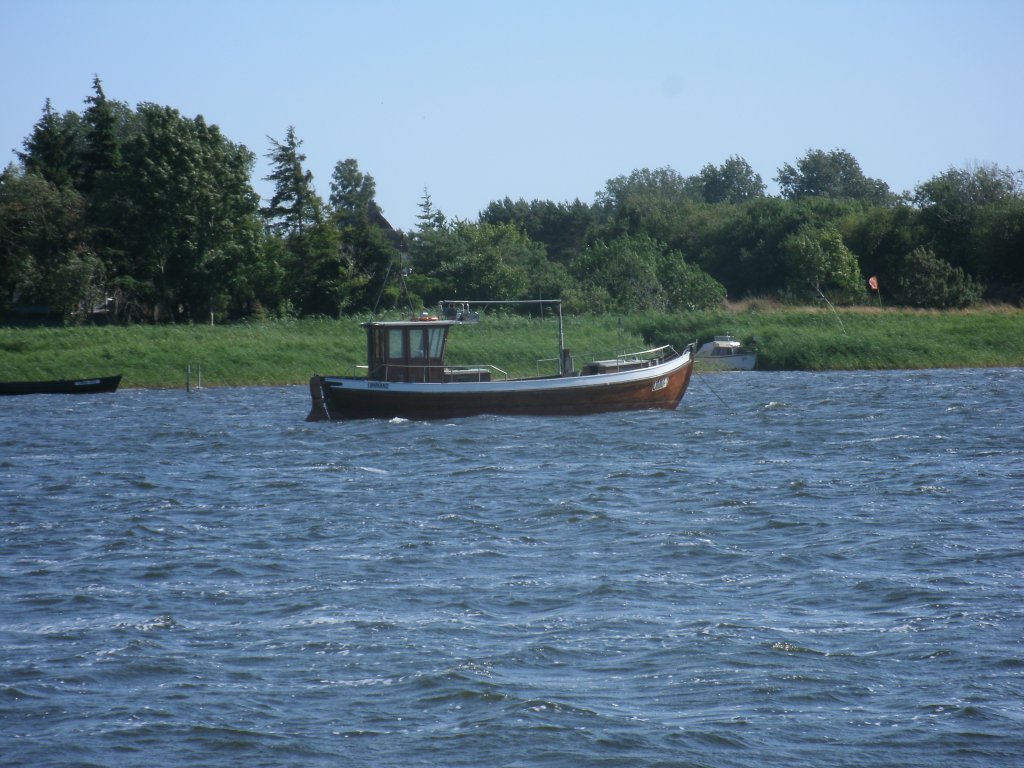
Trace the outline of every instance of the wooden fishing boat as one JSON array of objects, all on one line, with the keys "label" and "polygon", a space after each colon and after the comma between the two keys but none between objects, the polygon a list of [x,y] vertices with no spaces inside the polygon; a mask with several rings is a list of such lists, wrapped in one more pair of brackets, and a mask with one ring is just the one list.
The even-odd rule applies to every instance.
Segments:
[{"label": "wooden fishing boat", "polygon": [[313,376],[310,381],[312,405],[307,421],[371,418],[445,419],[486,414],[513,415],[577,415],[618,411],[677,408],[691,378],[693,362],[693,344],[681,351],[665,346],[589,363],[576,373],[571,354],[564,346],[560,302],[544,300],[559,305],[559,373],[548,376],[514,379],[492,365],[465,367],[448,366],[445,359],[449,330],[459,322],[426,315],[402,321],[379,321],[364,323],[367,335],[367,376]]},{"label": "wooden fishing boat", "polygon": [[0,396],[38,394],[83,394],[106,393],[114,392],[119,386],[122,376],[118,374],[113,376],[65,380],[0,382]]}]

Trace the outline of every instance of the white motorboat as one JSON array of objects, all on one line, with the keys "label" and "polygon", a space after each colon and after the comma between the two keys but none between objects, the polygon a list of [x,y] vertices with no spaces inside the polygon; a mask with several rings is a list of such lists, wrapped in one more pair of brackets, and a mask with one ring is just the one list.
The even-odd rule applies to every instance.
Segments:
[{"label": "white motorboat", "polygon": [[715,336],[713,340],[700,346],[694,357],[696,369],[724,371],[725,370],[754,370],[756,363],[757,355],[755,351],[744,347],[740,341],[731,335]]}]

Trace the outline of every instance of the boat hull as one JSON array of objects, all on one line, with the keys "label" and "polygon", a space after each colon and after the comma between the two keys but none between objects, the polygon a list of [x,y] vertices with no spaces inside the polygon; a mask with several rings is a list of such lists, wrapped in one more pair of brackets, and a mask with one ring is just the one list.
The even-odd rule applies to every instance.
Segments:
[{"label": "boat hull", "polygon": [[728,356],[699,356],[695,358],[695,363],[698,370],[717,371],[742,370],[755,370],[757,357],[756,353],[741,353]]},{"label": "boat hull", "polygon": [[693,364],[690,349],[650,367],[626,371],[564,377],[483,382],[439,383],[413,383],[370,381],[360,378],[314,376],[310,381],[312,408],[307,421],[377,418],[444,419],[488,414],[507,415],[563,416],[634,410],[676,408],[690,381]]},{"label": "boat hull", "polygon": [[67,380],[0,382],[0,396],[39,394],[89,394],[114,392],[119,386],[122,376],[119,374],[114,376]]}]

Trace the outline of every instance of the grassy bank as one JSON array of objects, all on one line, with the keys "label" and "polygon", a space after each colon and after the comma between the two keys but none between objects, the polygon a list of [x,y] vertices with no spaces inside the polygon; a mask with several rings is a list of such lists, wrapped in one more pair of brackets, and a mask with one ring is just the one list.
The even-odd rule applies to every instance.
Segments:
[{"label": "grassy bank", "polygon": [[[193,382],[201,368],[203,386],[296,384],[306,382],[312,373],[357,373],[355,365],[366,365],[366,335],[358,319],[339,320],[307,320],[214,326],[116,326],[52,328],[0,328],[0,380],[39,380],[123,373],[122,387],[185,387],[186,368],[191,365]],[[557,371],[557,322],[508,317],[498,322],[488,318],[483,323],[454,328],[449,343],[449,363],[460,365],[491,363],[516,376]],[[580,359],[642,348],[643,340],[610,318],[565,318],[566,340]],[[538,358],[551,358],[539,365]]]},{"label": "grassy bank", "polygon": [[996,307],[958,311],[938,311],[866,308],[844,309],[834,312],[828,308],[787,308],[753,302],[734,310],[690,313],[668,317],[630,318],[634,327],[646,336],[669,339],[674,345],[695,337],[705,341],[716,334],[729,333],[748,342],[757,342],[759,370],[811,370],[910,369],[964,367],[1003,367],[1024,365],[1024,310]]},{"label": "grassy bank", "polygon": [[[679,348],[687,342],[726,333],[757,342],[760,354],[758,368],[769,370],[810,370],[1024,366],[1024,311],[1001,308],[948,312],[864,309],[833,312],[826,308],[789,309],[755,303],[714,312],[618,317],[565,317],[565,341],[579,363],[666,342]],[[0,328],[0,380],[34,380],[124,373],[123,387],[184,387],[186,366],[202,369],[203,385],[280,385],[306,382],[312,373],[346,373],[365,363],[365,336],[358,319],[250,323],[226,326],[114,326],[71,328]],[[449,342],[449,361],[454,364],[494,364],[517,376],[553,371],[557,352],[557,323],[516,317],[499,322],[487,316],[480,324],[455,327]]]}]

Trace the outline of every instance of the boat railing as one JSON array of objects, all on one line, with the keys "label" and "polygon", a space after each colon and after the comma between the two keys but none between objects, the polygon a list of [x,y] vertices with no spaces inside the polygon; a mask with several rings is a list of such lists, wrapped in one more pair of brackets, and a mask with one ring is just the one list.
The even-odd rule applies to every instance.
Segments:
[{"label": "boat railing", "polygon": [[[492,364],[440,365],[410,364],[387,363],[377,368],[371,378],[387,381],[425,382],[438,381],[486,381],[511,378],[508,372]],[[369,371],[368,365],[356,367]]]},{"label": "boat railing", "polygon": [[617,356],[617,361],[621,363],[629,363],[646,362],[659,359],[667,356],[670,354],[678,354],[672,345],[664,345],[659,347],[636,352],[625,353]]},{"label": "boat railing", "polygon": [[[465,382],[503,380],[514,378],[506,371],[492,364],[438,365],[387,363],[371,371],[367,365],[355,365],[355,369],[363,371],[370,379],[384,381],[427,382],[445,381],[450,382]],[[649,349],[619,354],[615,358],[595,361],[588,364],[581,373],[588,374],[630,370],[652,366],[678,353],[671,344]],[[535,361],[539,375],[543,364],[559,363],[559,358],[542,358]]]},{"label": "boat railing", "polygon": [[651,367],[662,362],[671,355],[678,354],[670,344],[664,346],[636,352],[625,353],[618,355],[613,359],[598,360],[589,363],[581,370],[581,375],[588,375],[629,371]]},{"label": "boat railing", "polygon": [[510,378],[510,374],[504,370],[496,366],[489,364],[468,364],[470,365],[448,366],[443,367],[445,375],[459,375],[463,381],[467,380],[466,376],[473,377],[479,381],[489,380],[495,378],[506,380]]},{"label": "boat railing", "polygon": [[546,364],[554,364],[555,375],[556,373],[557,375],[560,358],[556,357],[552,357],[548,358],[542,358],[535,361],[537,376],[542,375],[542,366]]},{"label": "boat railing", "polygon": [[369,372],[369,366],[365,364],[348,364],[337,376],[341,378],[360,378],[367,377]]}]

